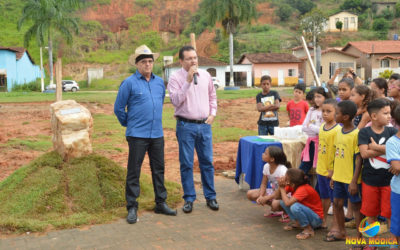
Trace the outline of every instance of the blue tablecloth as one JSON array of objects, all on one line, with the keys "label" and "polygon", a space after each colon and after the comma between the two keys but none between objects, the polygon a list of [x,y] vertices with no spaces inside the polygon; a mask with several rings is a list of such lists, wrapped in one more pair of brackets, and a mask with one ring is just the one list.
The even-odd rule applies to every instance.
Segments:
[{"label": "blue tablecloth", "polygon": [[235,179],[238,184],[241,173],[245,173],[245,181],[249,184],[251,189],[259,188],[262,180],[263,174],[263,167],[265,163],[262,159],[262,155],[267,147],[272,146],[278,146],[282,148],[282,144],[277,141],[272,142],[272,141],[263,140],[257,136],[248,136],[240,139],[237,153],[236,170],[236,174]]}]

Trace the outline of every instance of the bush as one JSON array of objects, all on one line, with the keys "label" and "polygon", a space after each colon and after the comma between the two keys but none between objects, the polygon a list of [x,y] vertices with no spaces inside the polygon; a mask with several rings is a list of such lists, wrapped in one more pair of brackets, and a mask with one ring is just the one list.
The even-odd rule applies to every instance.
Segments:
[{"label": "bush", "polygon": [[383,10],[380,16],[381,17],[382,17],[387,20],[392,20],[394,17],[394,13],[393,11],[389,9],[384,9],[386,10]]},{"label": "bush", "polygon": [[338,21],[336,23],[336,29],[340,29],[338,30],[342,31],[343,23],[344,22]]},{"label": "bush", "polygon": [[310,11],[316,6],[312,1],[308,0],[289,0],[288,2],[291,6],[299,11],[301,15],[303,15],[308,12]]},{"label": "bush", "polygon": [[281,21],[285,21],[289,19],[293,12],[293,10],[290,5],[286,4],[281,4],[275,12],[276,15],[279,16],[279,17]]},{"label": "bush", "polygon": [[394,73],[393,70],[386,70],[384,71],[379,73],[379,77],[386,78],[384,79],[389,79],[392,74]]},{"label": "bush", "polygon": [[383,18],[377,18],[379,19],[375,19],[373,23],[373,30],[376,31],[377,35],[380,39],[385,39],[387,38],[388,30],[390,25],[388,21],[387,21]]},{"label": "bush", "polygon": [[395,17],[400,17],[400,2],[397,2],[395,6]]},{"label": "bush", "polygon": [[153,6],[153,2],[155,1],[151,0],[135,0],[135,2],[138,6],[143,7],[147,7],[151,8]]},{"label": "bush", "polygon": [[24,84],[14,85],[13,84],[12,91],[32,91],[41,92],[41,83],[39,78],[38,80]]}]

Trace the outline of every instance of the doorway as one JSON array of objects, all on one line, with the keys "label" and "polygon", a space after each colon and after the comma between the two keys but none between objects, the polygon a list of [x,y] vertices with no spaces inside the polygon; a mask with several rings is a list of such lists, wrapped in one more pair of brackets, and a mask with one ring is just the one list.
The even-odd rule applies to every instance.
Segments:
[{"label": "doorway", "polygon": [[5,74],[0,74],[0,92],[7,92],[7,78]]}]

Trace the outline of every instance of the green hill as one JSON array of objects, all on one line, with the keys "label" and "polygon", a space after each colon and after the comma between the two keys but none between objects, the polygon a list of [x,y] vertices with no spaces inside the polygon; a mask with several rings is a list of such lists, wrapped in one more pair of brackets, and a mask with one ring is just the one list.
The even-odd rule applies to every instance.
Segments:
[{"label": "green hill", "polygon": [[[186,10],[179,10],[180,6],[176,6],[178,12],[183,14],[178,18],[185,26],[180,35],[169,32],[162,32],[156,29],[160,24],[156,24],[150,13],[169,14],[162,12],[162,7],[170,1],[156,0],[127,0],[135,9],[133,16],[121,19],[121,14],[115,14],[115,20],[124,23],[124,28],[114,33],[104,22],[79,20],[80,34],[75,37],[72,45],[67,45],[63,38],[55,36],[55,55],[62,53],[64,65],[72,63],[85,64],[117,65],[116,70],[105,71],[105,77],[114,81],[119,82],[121,78],[134,71],[134,67],[129,67],[126,62],[136,47],[141,44],[146,44],[154,50],[162,53],[155,66],[155,73],[162,74],[162,55],[176,55],[179,47],[189,42],[189,32],[195,32],[198,39],[202,32],[207,29],[216,35],[214,39],[200,42],[209,43],[205,48],[214,44],[216,48],[207,55],[223,61],[228,62],[228,41],[220,26],[214,27],[209,27],[201,12],[206,10],[199,9],[192,13]],[[389,39],[392,33],[397,31],[400,25],[399,13],[395,12],[376,15],[376,9],[370,6],[371,1],[360,1],[367,6],[353,6],[356,1],[343,0],[256,0],[259,14],[257,21],[250,25],[244,24],[240,25],[235,34],[235,60],[244,52],[290,52],[290,48],[300,44],[299,39],[300,35],[299,22],[301,15],[307,12],[311,6],[321,9],[327,16],[341,10],[341,6],[349,6],[350,10],[359,14],[359,32],[353,33],[326,34],[319,43],[324,46],[342,46],[350,40],[368,40],[382,38]],[[29,25],[24,26],[22,31],[17,31],[16,24],[26,0],[0,0],[0,9],[3,14],[0,18],[3,27],[0,37],[0,46],[23,46],[23,35]],[[112,0],[92,0],[86,2],[84,9],[78,12],[78,16],[88,10],[92,13],[102,13],[102,6],[109,6]],[[373,31],[374,20],[379,19],[390,20],[383,24],[389,26],[389,34],[383,34]],[[39,63],[39,50],[34,40],[28,48],[36,63]],[[281,20],[278,10],[282,7],[290,12],[286,20]],[[44,62],[47,63],[47,53],[45,49]],[[200,0],[192,0],[192,2],[200,2]],[[68,77],[76,77],[73,73]]]}]

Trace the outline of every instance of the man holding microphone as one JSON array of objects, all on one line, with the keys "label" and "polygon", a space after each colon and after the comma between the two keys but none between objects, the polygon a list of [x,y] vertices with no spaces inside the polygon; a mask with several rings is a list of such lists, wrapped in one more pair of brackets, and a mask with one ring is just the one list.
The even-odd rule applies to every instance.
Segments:
[{"label": "man holding microphone", "polygon": [[168,88],[171,101],[175,108],[175,116],[177,120],[176,134],[179,145],[179,154],[181,178],[182,185],[184,192],[183,198],[185,201],[183,208],[184,213],[190,213],[193,208],[193,203],[196,199],[196,193],[193,178],[193,167],[194,149],[196,149],[200,169],[204,195],[206,199],[208,207],[213,210],[218,210],[219,206],[216,200],[216,193],[214,187],[214,173],[213,160],[212,137],[211,125],[216,115],[217,107],[217,101],[216,92],[210,74],[206,71],[198,68],[198,61],[197,54],[194,48],[190,46],[183,46],[179,52],[179,60],[182,66],[181,69],[173,73],[169,79]]}]

